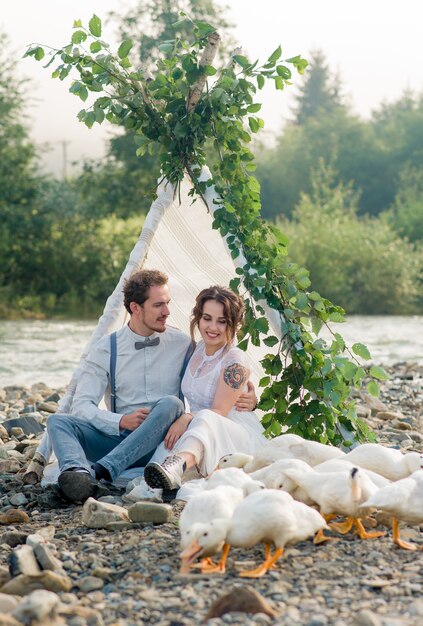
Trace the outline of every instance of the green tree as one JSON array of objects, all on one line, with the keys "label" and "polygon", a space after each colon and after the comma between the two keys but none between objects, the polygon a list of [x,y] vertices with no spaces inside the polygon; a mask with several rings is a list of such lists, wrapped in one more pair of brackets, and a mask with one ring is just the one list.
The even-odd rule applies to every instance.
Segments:
[{"label": "green tree", "polygon": [[38,179],[35,148],[30,139],[24,116],[25,103],[24,80],[17,77],[15,63],[9,48],[9,42],[4,34],[0,34],[0,284],[1,288],[14,283],[19,274],[22,257],[28,258],[39,237],[44,237],[44,223],[38,214],[34,205],[38,191]]},{"label": "green tree", "polygon": [[312,193],[312,172],[321,158],[336,170],[336,183],[352,181],[361,194],[359,202],[359,213],[377,214],[392,203],[395,192],[395,181],[388,177],[388,156],[385,148],[376,141],[370,124],[351,114],[346,108],[339,107],[330,113],[320,112],[306,120],[302,125],[288,125],[279,138],[276,147],[261,153],[257,175],[262,185],[263,216],[274,219],[281,214],[290,216],[302,193]]},{"label": "green tree", "polygon": [[305,78],[300,84],[298,88],[297,101],[294,109],[295,123],[301,125],[309,119],[315,117],[319,114],[330,114],[335,110],[343,106],[341,94],[341,82],[339,76],[331,74],[323,51],[319,50],[315,50],[310,54],[309,65],[305,74]]},{"label": "green tree", "polygon": [[283,221],[281,226],[290,239],[289,258],[310,268],[311,287],[325,296],[338,302],[351,314],[358,313],[377,314],[422,313],[418,298],[421,288],[423,255],[402,239],[383,218],[357,217],[358,197],[351,185],[335,184],[333,171],[321,165],[312,175],[312,194],[302,194],[300,201],[294,211],[291,222]]},{"label": "green tree", "polygon": [[[213,0],[142,0],[124,14],[110,13],[117,25],[121,40],[131,40],[140,66],[154,72],[157,60],[162,52],[172,46],[175,39],[188,40],[192,39],[192,22],[188,19],[181,19],[180,13],[184,12],[194,21],[203,20],[217,28],[225,43],[220,52],[224,54],[235,45],[230,35],[231,26],[224,17],[225,7],[217,6]],[[146,213],[150,206],[160,171],[160,167],[157,155],[146,153],[140,156],[136,154],[133,130],[126,128],[123,134],[111,138],[109,146],[109,160],[104,168],[97,166],[95,172],[100,186],[96,184],[97,192],[101,194],[106,202],[100,202],[100,206],[107,206],[113,198],[116,214],[123,217],[141,212]]]},{"label": "green tree", "polygon": [[[118,24],[118,29],[121,40],[130,39],[134,44],[138,58],[143,68],[154,70],[156,61],[162,52],[172,46],[175,39],[190,41],[192,37],[192,24],[191,20],[209,22],[225,39],[221,49],[224,54],[234,47],[233,39],[228,35],[232,26],[224,17],[225,7],[219,6],[212,0],[140,0],[124,15],[112,11],[111,16]],[[181,19],[181,13],[185,14],[191,19]]]},{"label": "green tree", "polygon": [[387,213],[388,220],[401,237],[405,237],[411,242],[417,244],[422,245],[423,241],[423,172],[421,168],[407,166],[400,172],[399,181],[399,186],[392,209]]}]

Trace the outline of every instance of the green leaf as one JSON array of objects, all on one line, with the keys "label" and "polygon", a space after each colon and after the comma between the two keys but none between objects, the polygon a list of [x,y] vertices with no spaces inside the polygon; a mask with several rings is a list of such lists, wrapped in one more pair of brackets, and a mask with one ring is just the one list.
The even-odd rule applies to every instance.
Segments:
[{"label": "green leaf", "polygon": [[92,18],[90,19],[89,24],[89,29],[91,34],[96,37],[100,37],[101,35],[102,30],[102,26],[100,18],[94,14]]},{"label": "green leaf", "polygon": [[275,420],[272,424],[271,429],[272,433],[276,436],[279,436],[281,433],[281,424]]},{"label": "green leaf", "polygon": [[90,44],[90,50],[92,53],[96,53],[100,51],[102,48],[102,46],[100,42],[99,41],[95,41]]},{"label": "green leaf", "polygon": [[251,131],[255,133],[259,131],[260,127],[259,123],[256,118],[252,117],[249,117],[248,120],[249,126],[251,130]]},{"label": "green leaf", "polygon": [[34,56],[37,61],[39,61],[43,59],[45,55],[45,53],[42,47],[38,46],[35,50]]},{"label": "green leaf", "polygon": [[273,66],[276,62],[281,56],[282,55],[282,51],[281,46],[278,46],[278,47],[270,56],[267,61],[268,64],[273,64]]},{"label": "green leaf", "polygon": [[344,376],[347,381],[349,381],[353,380],[357,370],[357,366],[353,364],[354,363],[348,361],[345,365],[344,370]]},{"label": "green leaf", "polygon": [[329,319],[330,321],[338,323],[345,322],[345,316],[338,312],[333,312],[329,314]]},{"label": "green leaf", "polygon": [[83,42],[87,39],[87,35],[84,31],[78,30],[73,33],[71,39],[72,43],[79,44]]},{"label": "green leaf", "polygon": [[285,84],[283,80],[280,76],[276,76],[275,79],[275,86],[277,90],[283,90],[285,86]]},{"label": "green leaf", "polygon": [[261,108],[263,106],[259,103],[256,103],[252,104],[247,107],[247,111],[250,113],[255,113],[259,111]]},{"label": "green leaf", "polygon": [[288,80],[292,77],[292,73],[290,69],[288,67],[281,65],[280,65],[276,67],[277,74],[283,78],[283,79]]},{"label": "green leaf", "polygon": [[85,117],[84,121],[85,125],[89,128],[93,128],[92,127],[95,121],[95,114],[92,112],[88,112]]},{"label": "green leaf", "polygon": [[279,341],[280,340],[276,337],[274,336],[270,336],[268,337],[267,337],[263,340],[264,344],[270,347],[272,347],[278,343]]},{"label": "green leaf", "polygon": [[265,376],[260,379],[259,384],[258,382],[259,387],[265,387],[270,384],[271,379],[269,376]]},{"label": "green leaf", "polygon": [[217,72],[216,68],[210,65],[204,65],[202,69],[206,76],[212,76],[216,74]]},{"label": "green leaf", "polygon": [[257,76],[257,83],[260,90],[264,87],[265,81],[264,75],[260,74],[258,75]]},{"label": "green leaf", "polygon": [[79,18],[78,20],[74,20],[73,27],[74,28],[78,28],[82,27],[82,22]]},{"label": "green leaf", "polygon": [[373,366],[370,368],[369,375],[379,380],[388,380],[389,378],[389,374],[381,367],[377,366]]},{"label": "green leaf", "polygon": [[118,55],[120,59],[123,59],[127,57],[133,45],[132,39],[128,39],[123,41],[120,45],[118,49]]},{"label": "green leaf", "polygon": [[369,394],[375,397],[379,397],[380,393],[380,389],[378,384],[373,381],[372,381],[368,383],[367,388]]},{"label": "green leaf", "polygon": [[254,328],[258,331],[262,333],[267,333],[269,329],[269,323],[267,319],[263,317],[264,318],[259,318],[254,321]]},{"label": "green leaf", "polygon": [[[85,85],[81,85],[79,90],[78,93],[78,94],[81,99],[81,100],[86,101],[88,97],[88,90],[86,86]],[[93,113],[94,117],[94,121],[95,120],[95,116]]]},{"label": "green leaf", "polygon": [[298,308],[298,309],[303,310],[306,308],[309,303],[308,298],[306,294],[301,292],[295,298],[295,303]]},{"label": "green leaf", "polygon": [[238,344],[238,348],[239,348],[244,351],[246,351],[248,348],[249,338],[247,338],[243,340]]},{"label": "green leaf", "polygon": [[231,58],[242,67],[244,68],[249,66],[250,64],[248,58],[242,55],[235,55]]},{"label": "green leaf", "polygon": [[366,360],[370,360],[371,359],[371,355],[368,349],[364,344],[360,343],[356,343],[352,345],[352,351],[357,355]]}]

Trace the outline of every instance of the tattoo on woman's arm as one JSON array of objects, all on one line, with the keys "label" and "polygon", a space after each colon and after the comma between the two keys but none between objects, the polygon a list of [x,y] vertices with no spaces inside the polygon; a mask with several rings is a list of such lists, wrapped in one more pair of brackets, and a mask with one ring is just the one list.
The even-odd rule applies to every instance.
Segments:
[{"label": "tattoo on woman's arm", "polygon": [[223,373],[224,381],[228,386],[234,389],[238,389],[246,383],[247,379],[247,371],[245,367],[238,363],[235,363],[225,368]]}]

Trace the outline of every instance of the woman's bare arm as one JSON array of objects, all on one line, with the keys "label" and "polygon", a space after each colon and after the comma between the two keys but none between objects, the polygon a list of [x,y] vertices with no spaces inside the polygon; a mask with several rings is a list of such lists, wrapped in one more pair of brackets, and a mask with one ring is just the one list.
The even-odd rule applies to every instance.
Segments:
[{"label": "woman's bare arm", "polygon": [[234,405],[241,394],[244,386],[248,379],[250,371],[245,366],[239,363],[233,363],[224,367],[220,375],[211,409],[221,415],[226,416]]}]

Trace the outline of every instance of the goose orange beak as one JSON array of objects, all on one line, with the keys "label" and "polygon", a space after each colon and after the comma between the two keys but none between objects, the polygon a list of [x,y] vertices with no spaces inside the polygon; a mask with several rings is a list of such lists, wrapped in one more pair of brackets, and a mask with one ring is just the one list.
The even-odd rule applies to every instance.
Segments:
[{"label": "goose orange beak", "polygon": [[180,553],[181,563],[180,573],[186,574],[190,571],[190,566],[197,557],[201,556],[203,549],[199,544],[198,540],[194,540],[185,550]]}]

